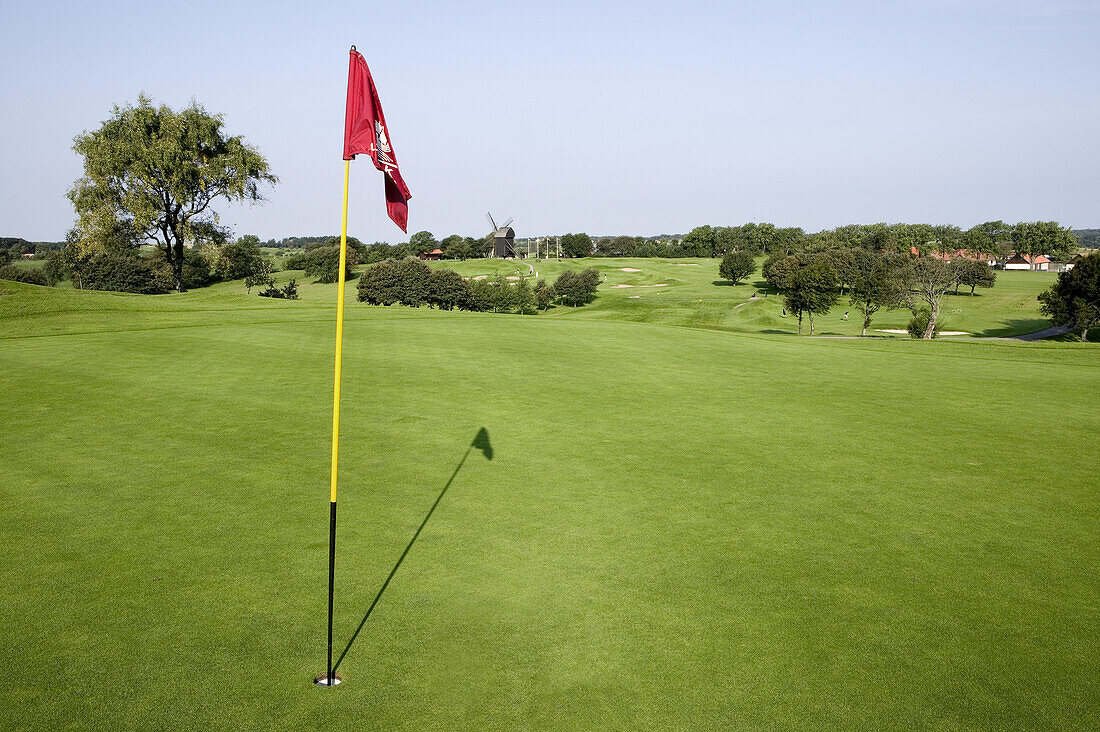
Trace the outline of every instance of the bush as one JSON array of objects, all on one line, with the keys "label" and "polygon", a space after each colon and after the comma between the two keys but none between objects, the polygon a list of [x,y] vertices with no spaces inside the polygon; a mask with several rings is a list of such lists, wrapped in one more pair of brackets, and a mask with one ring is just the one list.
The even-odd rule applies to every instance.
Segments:
[{"label": "bush", "polygon": [[[185,249],[184,254],[182,272],[182,283],[185,289],[199,288],[208,286],[219,281],[218,277],[214,272],[210,262],[202,252],[194,249]],[[165,261],[165,268],[168,263]]]},{"label": "bush", "polygon": [[46,274],[40,269],[32,269],[19,267],[9,264],[0,267],[0,279],[3,279],[37,285],[48,286],[52,284]]},{"label": "bush", "polygon": [[568,270],[559,275],[552,288],[555,296],[563,301],[575,306],[589,302],[594,296],[600,280],[599,271],[593,267],[582,271]]},{"label": "bush", "polygon": [[493,285],[487,280],[470,280],[468,283],[468,301],[466,309],[477,312],[484,312],[494,309],[496,302],[495,291]]},{"label": "bush", "polygon": [[[311,248],[287,258],[285,264],[286,269],[303,269],[307,277],[316,277],[319,283],[334,283],[338,281],[339,270],[340,247],[338,243],[334,245],[324,245]],[[353,269],[359,262],[357,252],[349,245],[346,256],[345,271],[345,278],[350,279],[354,277]]]},{"label": "bush", "polygon": [[[917,339],[921,339],[928,326],[928,323],[931,317],[931,311],[926,308],[920,308],[914,315],[907,325],[907,330],[911,338]],[[932,335],[933,338],[937,337],[942,328],[941,322],[937,322],[934,327]]]},{"label": "bush", "polygon": [[428,303],[430,295],[430,284],[431,270],[423,261],[413,258],[407,258],[393,265],[397,288],[397,301],[404,305],[414,307]]},{"label": "bush", "polygon": [[224,246],[220,251],[214,269],[217,276],[223,280],[233,280],[246,278],[262,270],[265,264],[269,274],[270,270],[270,263],[264,258],[259,246],[260,242],[256,236],[247,235],[240,238],[237,242]]},{"label": "bush", "polygon": [[370,304],[388,306],[399,301],[399,290],[394,261],[383,261],[372,265],[365,270],[360,277],[357,287],[357,300]]},{"label": "bush", "polygon": [[266,289],[258,293],[261,297],[267,297],[279,299],[289,299],[294,300],[298,299],[296,280],[292,278],[285,287],[281,289],[276,287],[273,278],[268,284]]},{"label": "bush", "polygon": [[446,310],[457,308],[464,308],[468,302],[468,289],[466,281],[456,271],[445,269],[431,270],[428,287],[428,305]]},{"label": "bush", "polygon": [[74,284],[83,289],[128,292],[143,294],[159,294],[168,292],[173,286],[172,276],[164,263],[147,258],[126,254],[116,254],[98,255],[82,261],[74,265]]}]

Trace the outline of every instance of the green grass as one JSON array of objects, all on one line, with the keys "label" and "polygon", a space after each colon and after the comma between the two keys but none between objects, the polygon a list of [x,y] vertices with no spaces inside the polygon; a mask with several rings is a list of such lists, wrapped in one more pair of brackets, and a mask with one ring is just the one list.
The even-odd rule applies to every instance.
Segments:
[{"label": "green grass", "polygon": [[29,259],[21,257],[17,257],[11,261],[14,266],[29,269],[38,269],[44,267],[45,263],[46,263],[44,259]]},{"label": "green grass", "polygon": [[[782,317],[782,296],[770,291],[758,273],[737,287],[719,281],[717,259],[594,259],[579,260],[551,260],[531,261],[480,260],[432,262],[432,266],[452,268],[467,276],[530,275],[529,265],[551,283],[564,269],[597,266],[607,277],[594,304],[575,311],[569,308],[555,310],[554,316],[611,319],[742,332],[796,333],[797,321],[792,317]],[[996,286],[971,296],[965,290],[959,295],[947,295],[943,305],[944,330],[964,331],[979,337],[1002,337],[1034,332],[1049,327],[1050,321],[1039,314],[1036,296],[1056,281],[1054,272],[998,272]],[[828,315],[817,319],[819,335],[860,335],[859,315],[844,296]],[[879,329],[905,329],[911,314],[904,309],[878,312],[874,317],[870,335],[885,336]],[[851,311],[848,321],[843,320],[844,311]]]},{"label": "green grass", "polygon": [[[530,318],[351,305],[345,332],[336,649],[338,657],[437,496],[449,488],[338,668],[348,682],[333,691],[311,686],[324,664],[333,287],[306,284],[301,302],[265,301],[231,283],[187,294],[149,297],[50,289],[5,282],[0,287],[0,444],[4,444],[0,552],[0,720],[13,729],[404,728],[1096,728],[1100,723],[1099,493],[1090,440],[1100,431],[1097,347],[1072,343],[813,339],[720,331],[731,323],[691,323],[696,304],[659,318],[605,285],[595,304]],[[480,427],[491,434],[493,460],[475,452],[454,472]],[[666,269],[609,275],[644,284],[674,279]],[[680,275],[682,297],[705,290],[701,273]],[[736,301],[738,288],[725,287],[712,300]]]}]

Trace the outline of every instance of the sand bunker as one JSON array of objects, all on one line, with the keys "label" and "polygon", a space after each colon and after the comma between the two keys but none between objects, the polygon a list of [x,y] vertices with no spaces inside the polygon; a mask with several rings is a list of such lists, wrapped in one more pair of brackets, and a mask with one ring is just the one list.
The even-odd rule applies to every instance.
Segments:
[{"label": "sand bunker", "polygon": [[624,267],[625,268],[620,268],[620,271],[629,272],[641,272],[642,270],[640,269]]},{"label": "sand bunker", "polygon": [[[942,331],[937,334],[943,336],[949,336],[970,335],[970,332],[960,331]],[[903,329],[877,329],[877,332],[896,334],[908,334],[908,331]]]},{"label": "sand bunker", "polygon": [[630,288],[634,287],[634,285],[626,284],[618,284],[613,286],[613,288]]}]

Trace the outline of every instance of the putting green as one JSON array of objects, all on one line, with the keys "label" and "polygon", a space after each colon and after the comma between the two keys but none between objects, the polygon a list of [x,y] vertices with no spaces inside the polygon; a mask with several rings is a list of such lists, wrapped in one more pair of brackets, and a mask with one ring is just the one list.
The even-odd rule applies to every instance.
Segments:
[{"label": "putting green", "polygon": [[[336,638],[345,685],[319,690],[310,679],[324,668],[333,287],[306,286],[302,302],[268,302],[226,286],[179,296],[147,297],[53,290],[4,282],[0,299],[0,439],[2,443],[0,593],[0,717],[13,728],[633,728],[1095,727],[1099,724],[1100,492],[1087,440],[1100,431],[1100,362],[1090,344],[827,340],[675,328],[574,313],[528,317],[349,306],[345,337]],[[445,494],[366,620],[366,611],[445,486]],[[482,427],[488,431],[494,457],[466,449]]]}]

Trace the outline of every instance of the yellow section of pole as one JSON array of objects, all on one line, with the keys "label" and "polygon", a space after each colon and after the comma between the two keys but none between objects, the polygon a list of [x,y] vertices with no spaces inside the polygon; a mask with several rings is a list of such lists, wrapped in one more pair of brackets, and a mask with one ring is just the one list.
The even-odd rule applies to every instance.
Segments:
[{"label": "yellow section of pole", "polygon": [[341,375],[343,318],[346,262],[348,193],[350,161],[345,160],[345,166],[342,216],[337,299],[337,323],[336,328],[332,434],[330,502],[335,503],[337,499],[337,485],[339,422]]}]

